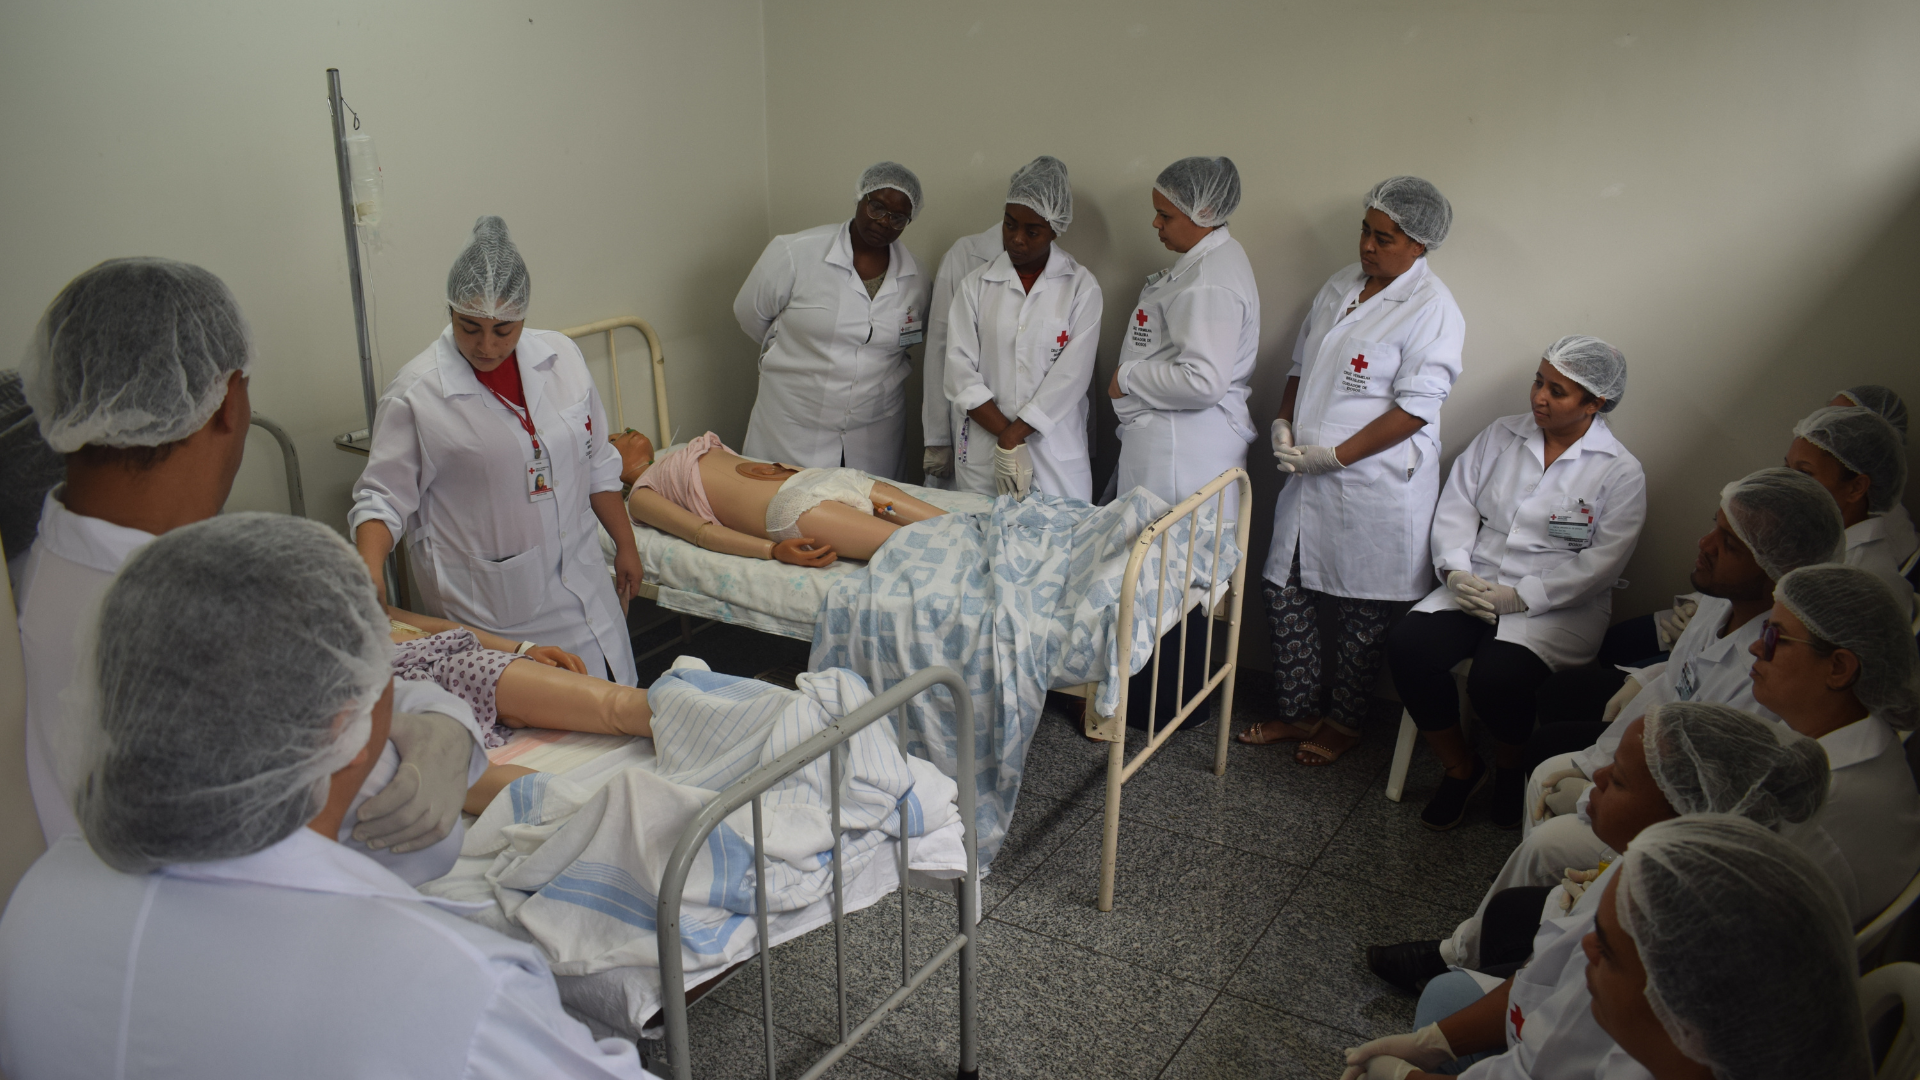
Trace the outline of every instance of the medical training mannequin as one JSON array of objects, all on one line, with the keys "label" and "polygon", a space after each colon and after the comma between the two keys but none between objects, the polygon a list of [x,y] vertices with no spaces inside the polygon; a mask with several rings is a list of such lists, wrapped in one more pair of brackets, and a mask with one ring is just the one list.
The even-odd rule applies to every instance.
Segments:
[{"label": "medical training mannequin", "polygon": [[[22,572],[19,618],[27,675],[29,776],[40,824],[49,842],[80,828],[72,810],[72,762],[63,762],[64,693],[76,675],[75,631],[92,620],[113,573],[155,536],[220,514],[242,459],[251,413],[247,382],[253,351],[239,306],[223,282],[202,268],[170,259],[111,259],[74,278],[47,308],[22,365],[23,387],[48,445],[67,456],[67,482],[47,495],[36,542]],[[468,709],[452,696],[431,687],[408,689],[377,784],[356,811],[353,833],[405,878],[422,881],[444,874],[458,854],[458,806],[486,760]]]},{"label": "medical training mannequin", "polygon": [[[944,514],[943,510],[909,496],[892,485],[850,469],[804,469],[743,458],[726,447],[712,431],[651,463],[638,474],[627,505],[634,519],[710,550],[748,558],[779,561],[812,569],[831,565],[839,556],[867,560],[902,526]],[[644,444],[646,436],[632,432],[629,446]]]},{"label": "medical training mannequin", "polygon": [[[639,557],[621,507],[618,455],[601,399],[577,345],[560,333],[526,328],[531,292],[530,274],[502,219],[482,217],[450,269],[446,290],[449,324],[436,340],[398,372],[378,402],[368,463],[355,486],[348,527],[384,600],[384,562],[401,536],[427,613],[535,645],[552,645],[583,658],[589,672],[629,686],[637,680],[624,610],[642,581]],[[596,520],[616,544],[611,578],[597,540]]]},{"label": "medical training mannequin", "polygon": [[1072,197],[1065,165],[1044,155],[1017,172],[1009,185],[1002,231],[1004,251],[961,281],[950,305],[944,375],[946,397],[952,403],[956,488],[987,495],[1010,494],[1023,498],[1031,489],[1084,502],[1092,500],[1090,459],[1087,446],[1088,388],[1092,380],[1103,298],[1094,275],[1054,242],[1072,220]]},{"label": "medical training mannequin", "polygon": [[[1382,662],[1387,631],[1409,603],[1427,595],[1431,585],[1430,524],[1441,483],[1439,411],[1461,371],[1465,321],[1448,288],[1430,268],[1427,257],[1447,239],[1452,219],[1451,203],[1426,180],[1402,175],[1378,183],[1364,198],[1357,262],[1334,273],[1317,293],[1296,338],[1281,408],[1271,427],[1271,444],[1285,481],[1276,503],[1273,535],[1262,576],[1274,651],[1276,717],[1240,735],[1253,745],[1299,740],[1295,762],[1310,766],[1329,765],[1357,741]],[[1320,608],[1334,609],[1333,656],[1323,657]]]},{"label": "medical training mannequin", "polygon": [[179,527],[134,553],[103,599],[84,673],[87,775],[78,807],[85,834],[62,837],[24,876],[0,922],[0,1072],[19,1080],[48,1077],[643,1076],[632,1042],[598,1042],[564,1011],[542,952],[460,917],[461,906],[426,898],[371,858],[335,841],[385,747],[396,695],[386,617],[355,551],[327,526],[290,516],[241,512]]},{"label": "medical training mannequin", "polygon": [[1785,457],[1785,466],[1813,477],[1827,488],[1841,508],[1847,531],[1845,563],[1873,572],[1912,610],[1913,588],[1900,572],[1920,543],[1900,501],[1907,477],[1905,441],[1898,430],[1875,410],[1857,406],[1829,407],[1817,410],[1797,424]]},{"label": "medical training mannequin", "polygon": [[924,206],[919,180],[906,166],[884,161],[865,169],[856,185],[856,203],[851,219],[772,239],[733,301],[736,321],[759,350],[759,384],[743,449],[751,457],[792,462],[801,467],[851,467],[881,478],[902,479],[906,413],[904,384],[911,367],[906,350],[924,340],[931,284],[899,237]]}]

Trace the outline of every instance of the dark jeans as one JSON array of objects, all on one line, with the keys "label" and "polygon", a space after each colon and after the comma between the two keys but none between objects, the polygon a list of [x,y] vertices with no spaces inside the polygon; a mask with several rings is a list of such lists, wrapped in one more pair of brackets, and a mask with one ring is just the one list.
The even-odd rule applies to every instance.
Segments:
[{"label": "dark jeans", "polygon": [[1626,673],[1609,665],[1572,668],[1553,673],[1541,685],[1537,693],[1538,721],[1542,728],[1566,722],[1597,723],[1601,721],[1606,703],[1624,684]]},{"label": "dark jeans", "polygon": [[1609,668],[1615,665],[1644,666],[1666,658],[1666,653],[1660,649],[1653,613],[1621,621],[1611,626],[1606,633],[1596,662]]},{"label": "dark jeans", "polygon": [[1577,752],[1592,747],[1608,725],[1597,721],[1567,721],[1542,725],[1527,739],[1523,767],[1529,775],[1544,761],[1557,755]]},{"label": "dark jeans", "polygon": [[1389,632],[1386,650],[1398,693],[1417,726],[1424,731],[1442,731],[1460,724],[1457,689],[1450,670],[1464,659],[1474,660],[1467,681],[1467,695],[1477,714],[1500,743],[1523,745],[1534,726],[1537,688],[1551,675],[1548,665],[1528,648],[1495,639],[1496,627],[1458,610],[1410,614]]},{"label": "dark jeans", "polygon": [[1552,889],[1545,886],[1523,886],[1503,890],[1495,894],[1489,901],[1481,922],[1481,969],[1491,974],[1491,969],[1511,966],[1516,968],[1527,960],[1531,954],[1533,941],[1539,929],[1543,906]]}]

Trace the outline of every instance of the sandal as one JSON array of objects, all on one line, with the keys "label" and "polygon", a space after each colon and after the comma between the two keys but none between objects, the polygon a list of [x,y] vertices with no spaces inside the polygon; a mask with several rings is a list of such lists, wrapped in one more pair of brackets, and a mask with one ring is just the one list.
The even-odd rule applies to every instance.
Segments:
[{"label": "sandal", "polygon": [[1302,741],[1295,755],[1296,764],[1307,767],[1318,768],[1330,765],[1359,743],[1359,736],[1353,736],[1351,741],[1344,747],[1335,749],[1318,742]]},{"label": "sandal", "polygon": [[[1301,741],[1316,736],[1325,723],[1324,719],[1317,719],[1308,727],[1285,720],[1275,719],[1256,723],[1235,737],[1236,741],[1246,745],[1270,745],[1287,741]],[[1277,734],[1268,734],[1276,725],[1285,733]]]}]

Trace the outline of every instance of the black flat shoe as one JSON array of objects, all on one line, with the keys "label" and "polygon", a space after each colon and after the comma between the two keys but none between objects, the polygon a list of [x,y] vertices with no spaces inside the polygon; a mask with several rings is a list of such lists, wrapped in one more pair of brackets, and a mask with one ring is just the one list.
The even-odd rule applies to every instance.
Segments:
[{"label": "black flat shoe", "polygon": [[1519,768],[1495,768],[1493,775],[1491,803],[1489,813],[1492,824],[1501,829],[1519,829],[1524,799],[1525,773]]},{"label": "black flat shoe", "polygon": [[1438,790],[1421,814],[1422,824],[1435,831],[1448,831],[1459,825],[1464,818],[1468,803],[1490,781],[1492,770],[1476,756],[1474,762],[1475,770],[1470,779],[1463,780],[1444,774]]},{"label": "black flat shoe", "polygon": [[1381,946],[1369,946],[1366,951],[1366,964],[1374,974],[1395,987],[1413,996],[1418,996],[1427,981],[1449,970],[1440,953],[1438,939]]}]

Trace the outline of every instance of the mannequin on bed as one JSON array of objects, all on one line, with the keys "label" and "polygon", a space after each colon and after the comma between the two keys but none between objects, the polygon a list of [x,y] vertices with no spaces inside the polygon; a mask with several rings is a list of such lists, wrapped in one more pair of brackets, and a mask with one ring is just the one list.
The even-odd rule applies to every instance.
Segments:
[{"label": "mannequin on bed", "polygon": [[622,480],[633,484],[627,508],[634,519],[710,550],[748,558],[774,559],[794,565],[818,568],[830,565],[840,556],[868,560],[900,527],[946,513],[888,483],[852,469],[797,468],[742,458],[709,432],[654,461],[650,441],[638,432],[625,432],[614,440],[627,463]]}]

